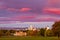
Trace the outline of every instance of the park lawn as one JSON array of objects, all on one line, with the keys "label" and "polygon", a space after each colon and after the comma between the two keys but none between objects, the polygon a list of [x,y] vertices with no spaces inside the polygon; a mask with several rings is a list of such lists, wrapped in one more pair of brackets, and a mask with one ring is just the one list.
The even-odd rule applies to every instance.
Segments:
[{"label": "park lawn", "polygon": [[59,38],[55,37],[30,37],[32,36],[26,37],[18,37],[12,36],[8,36],[6,37],[0,37],[0,40],[57,40]]}]

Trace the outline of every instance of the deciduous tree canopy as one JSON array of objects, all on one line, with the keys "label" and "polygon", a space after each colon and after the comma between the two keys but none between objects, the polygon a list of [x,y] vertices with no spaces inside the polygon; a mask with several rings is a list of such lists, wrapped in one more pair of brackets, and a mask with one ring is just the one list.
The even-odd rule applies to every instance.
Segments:
[{"label": "deciduous tree canopy", "polygon": [[60,21],[56,22],[55,22],[52,27],[52,32],[53,30],[54,34],[60,36]]}]

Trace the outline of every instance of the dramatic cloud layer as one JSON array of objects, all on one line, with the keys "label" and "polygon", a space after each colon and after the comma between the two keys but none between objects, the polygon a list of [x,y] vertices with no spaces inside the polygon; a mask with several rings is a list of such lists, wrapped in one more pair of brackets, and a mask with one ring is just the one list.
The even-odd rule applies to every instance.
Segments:
[{"label": "dramatic cloud layer", "polygon": [[47,21],[56,21],[60,20],[60,0],[0,0],[0,21],[13,21],[11,20],[15,21],[28,22],[34,22]]},{"label": "dramatic cloud layer", "polygon": [[45,11],[44,12],[48,13],[59,14],[60,16],[60,8],[47,8],[43,10]]},{"label": "dramatic cloud layer", "polygon": [[19,10],[23,12],[26,11],[30,11],[32,9],[30,8],[22,8]]}]

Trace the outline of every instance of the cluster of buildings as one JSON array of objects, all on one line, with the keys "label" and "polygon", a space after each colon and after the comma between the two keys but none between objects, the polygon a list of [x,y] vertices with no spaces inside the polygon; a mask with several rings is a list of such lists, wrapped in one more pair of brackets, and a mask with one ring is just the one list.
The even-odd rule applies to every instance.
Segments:
[{"label": "cluster of buildings", "polygon": [[34,31],[38,29],[36,28],[34,28],[33,25],[29,25],[31,26],[27,28],[16,28],[16,33],[15,31],[14,36],[26,36],[28,34],[24,31],[26,30],[30,30]]},{"label": "cluster of buildings", "polygon": [[[38,31],[40,30],[36,28],[32,25],[31,25],[27,28],[16,28],[16,33],[15,31],[14,36],[27,36],[27,32],[24,30],[32,30],[33,31],[38,30]],[[48,28],[50,27],[46,27],[46,30],[50,29]]]}]

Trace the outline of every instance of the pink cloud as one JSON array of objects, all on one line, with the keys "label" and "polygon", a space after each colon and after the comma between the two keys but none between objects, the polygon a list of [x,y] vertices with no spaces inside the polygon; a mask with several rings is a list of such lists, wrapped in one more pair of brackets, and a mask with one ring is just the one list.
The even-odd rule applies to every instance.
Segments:
[{"label": "pink cloud", "polygon": [[13,21],[20,20],[27,20],[34,19],[36,17],[34,16],[18,16],[14,17],[0,17],[0,20],[13,20],[11,21],[15,20]]},{"label": "pink cloud", "polygon": [[21,8],[20,11],[23,12],[33,10],[30,8]]},{"label": "pink cloud", "polygon": [[11,18],[5,17],[0,17],[0,20],[9,20]]},{"label": "pink cloud", "polygon": [[36,17],[34,16],[17,16],[12,18],[14,19],[17,20],[15,19],[23,20],[34,19]]},{"label": "pink cloud", "polygon": [[50,4],[54,4],[59,2],[60,0],[48,0],[49,5]]},{"label": "pink cloud", "polygon": [[19,9],[13,8],[7,8],[8,11],[16,11],[19,12],[17,11],[22,12],[30,11],[32,9],[30,8],[23,8]]},{"label": "pink cloud", "polygon": [[37,16],[17,16],[13,17],[0,17],[0,21],[3,20],[3,21],[7,20],[12,21],[30,21],[28,20],[33,21],[37,21],[35,22],[42,21],[59,21],[60,19],[60,17],[48,16],[42,16],[37,18]]},{"label": "pink cloud", "polygon": [[45,8],[44,11],[44,13],[51,13],[56,14],[60,14],[60,8]]},{"label": "pink cloud", "polygon": [[7,8],[8,11],[16,11],[18,9],[12,8]]},{"label": "pink cloud", "polygon": [[60,19],[60,18],[54,17],[43,17],[36,20],[39,21],[59,21]]}]

